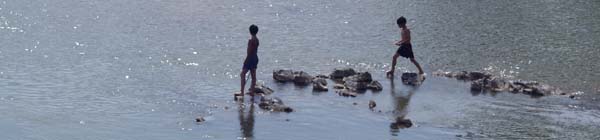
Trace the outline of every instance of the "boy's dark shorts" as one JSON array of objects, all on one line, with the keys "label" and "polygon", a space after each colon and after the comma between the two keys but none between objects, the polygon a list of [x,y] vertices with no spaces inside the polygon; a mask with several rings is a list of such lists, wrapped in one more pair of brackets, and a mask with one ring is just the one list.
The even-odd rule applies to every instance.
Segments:
[{"label": "boy's dark shorts", "polygon": [[405,44],[401,44],[399,48],[397,49],[396,53],[403,57],[408,58],[414,58],[414,55],[412,49],[412,45],[409,43],[403,43]]},{"label": "boy's dark shorts", "polygon": [[250,70],[258,68],[257,67],[257,65],[259,61],[258,57],[250,57],[246,59],[244,63],[243,68],[244,69]]}]

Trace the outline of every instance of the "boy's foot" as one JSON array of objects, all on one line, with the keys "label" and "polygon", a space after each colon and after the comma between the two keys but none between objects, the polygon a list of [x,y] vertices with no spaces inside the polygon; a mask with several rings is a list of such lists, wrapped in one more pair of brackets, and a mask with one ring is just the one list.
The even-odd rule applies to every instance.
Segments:
[{"label": "boy's foot", "polygon": [[243,93],[237,92],[235,93],[234,94],[234,100],[237,100],[245,98],[244,97]]},{"label": "boy's foot", "polygon": [[392,78],[394,75],[394,71],[388,71],[387,70],[386,75],[388,78]]}]

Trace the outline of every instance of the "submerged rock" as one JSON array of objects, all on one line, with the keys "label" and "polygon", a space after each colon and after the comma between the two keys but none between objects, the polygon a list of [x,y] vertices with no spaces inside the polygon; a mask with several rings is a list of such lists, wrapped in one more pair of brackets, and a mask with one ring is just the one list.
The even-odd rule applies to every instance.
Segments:
[{"label": "submerged rock", "polygon": [[273,73],[273,79],[278,82],[292,82],[294,79],[294,74],[292,70],[285,70],[281,69],[283,70],[274,70]]},{"label": "submerged rock", "polygon": [[276,97],[262,97],[260,102],[259,105],[260,108],[263,109],[275,112],[285,112],[290,113],[288,112],[293,112],[293,109],[285,105],[282,100]]},{"label": "submerged rock", "polygon": [[420,85],[425,78],[423,76],[421,80],[419,74],[415,73],[404,73],[401,75],[401,79],[403,83],[403,84],[415,86]]},{"label": "submerged rock", "polygon": [[372,109],[376,107],[376,102],[372,100],[370,100],[369,103],[369,109]]},{"label": "submerged rock", "polygon": [[350,68],[335,68],[333,72],[329,75],[331,79],[341,79],[345,77],[352,76],[350,75],[355,75],[356,73],[356,71],[354,69]]},{"label": "submerged rock", "polygon": [[330,77],[326,75],[320,74],[316,76],[316,78],[320,78],[329,79]]},{"label": "submerged rock", "polygon": [[294,84],[299,85],[307,85],[311,83],[313,78],[312,76],[307,73],[303,71],[297,71],[292,73],[294,73]]},{"label": "submerged rock", "polygon": [[315,91],[328,91],[327,83],[326,79],[322,78],[314,78],[312,82],[314,92]]}]

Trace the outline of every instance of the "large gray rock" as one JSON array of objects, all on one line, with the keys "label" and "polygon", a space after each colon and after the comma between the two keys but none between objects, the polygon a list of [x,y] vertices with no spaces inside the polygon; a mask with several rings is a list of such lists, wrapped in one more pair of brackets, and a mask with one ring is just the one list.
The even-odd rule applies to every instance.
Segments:
[{"label": "large gray rock", "polygon": [[260,108],[263,109],[270,111],[277,112],[293,112],[293,109],[285,105],[282,100],[276,97],[262,97],[260,102],[259,105]]},{"label": "large gray rock", "polygon": [[415,86],[420,85],[425,78],[423,76],[421,80],[420,76],[416,73],[404,73],[401,75],[401,79],[403,83],[403,84]]},{"label": "large gray rock", "polygon": [[312,81],[313,77],[309,74],[303,71],[297,71],[292,73],[294,73],[294,80],[293,80],[296,85],[309,85]]},{"label": "large gray rock", "polygon": [[292,82],[294,79],[294,74],[292,70],[286,70],[283,69],[279,70],[274,70],[273,73],[273,79],[278,82]]},{"label": "large gray rock", "polygon": [[349,89],[353,91],[360,91],[368,89],[368,85],[371,83],[372,79],[371,74],[367,72],[361,72],[354,75],[343,78],[344,86]]},{"label": "large gray rock", "polygon": [[314,78],[312,82],[313,86],[313,90],[316,91],[328,91],[327,83],[326,79],[322,78]]},{"label": "large gray rock", "polygon": [[348,76],[355,75],[356,73],[356,71],[354,69],[350,68],[335,68],[333,72],[330,74],[330,78],[333,79],[341,79]]}]

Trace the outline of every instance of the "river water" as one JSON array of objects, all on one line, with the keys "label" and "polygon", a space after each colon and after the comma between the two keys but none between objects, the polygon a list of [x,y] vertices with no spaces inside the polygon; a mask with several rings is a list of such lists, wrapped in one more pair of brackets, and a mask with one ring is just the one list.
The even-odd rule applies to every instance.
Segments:
[{"label": "river water", "polygon": [[[598,91],[600,87],[600,39],[600,2],[592,0],[490,0],[478,1],[456,0],[445,1],[365,0],[332,0],[328,1],[298,0],[281,1],[261,0],[244,1],[238,0],[147,0],[143,1],[123,0],[94,1],[90,0],[3,0],[0,4],[0,139],[16,140],[29,139],[337,139],[600,139],[600,117]],[[285,68],[305,71],[312,74],[327,74],[337,67],[350,67],[362,71],[369,71],[385,86],[382,92],[367,92],[355,98],[338,97],[333,91],[318,93],[309,88],[275,83],[271,77],[271,70]],[[430,73],[437,70],[451,70],[486,71],[505,78],[534,80],[553,85],[570,92],[581,91],[585,93],[577,100],[561,97],[531,98],[523,94],[500,93],[471,94],[468,89],[469,83],[434,76]],[[260,38],[258,80],[276,91],[274,95],[296,110],[291,113],[277,113],[261,110],[248,99],[242,103],[233,101],[231,94],[239,89],[239,74],[244,57],[249,24],[258,24]],[[393,53],[396,49],[392,43],[399,38],[399,31],[394,20],[400,16],[407,16],[416,58],[428,74],[427,79],[422,86],[414,88],[384,78],[384,72],[389,69]],[[406,129],[391,129],[390,124],[398,114],[413,121],[414,126]],[[416,71],[415,67],[406,59],[399,59],[398,72]],[[369,100],[377,101],[377,107],[372,112],[367,106]],[[204,116],[207,121],[199,124],[193,121],[198,116]]]}]

